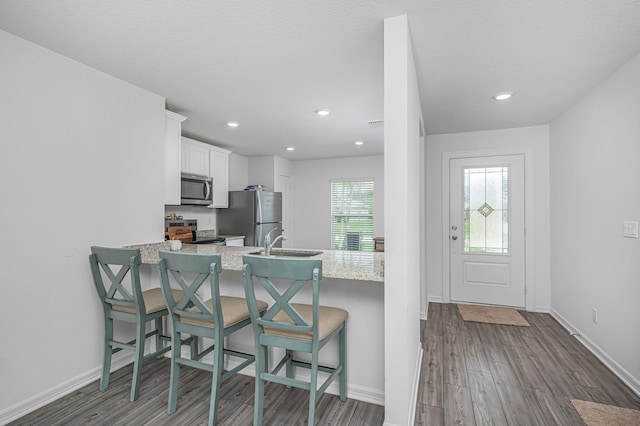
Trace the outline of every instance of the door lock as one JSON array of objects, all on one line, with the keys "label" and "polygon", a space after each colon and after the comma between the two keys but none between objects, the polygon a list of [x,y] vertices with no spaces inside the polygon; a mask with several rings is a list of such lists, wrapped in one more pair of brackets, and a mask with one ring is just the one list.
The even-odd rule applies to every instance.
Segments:
[{"label": "door lock", "polygon": [[455,231],[456,229],[457,231],[457,226],[455,225],[454,225],[450,228]]},{"label": "door lock", "polygon": [[451,240],[457,240],[458,237],[454,235],[455,236],[450,237],[453,239]]}]

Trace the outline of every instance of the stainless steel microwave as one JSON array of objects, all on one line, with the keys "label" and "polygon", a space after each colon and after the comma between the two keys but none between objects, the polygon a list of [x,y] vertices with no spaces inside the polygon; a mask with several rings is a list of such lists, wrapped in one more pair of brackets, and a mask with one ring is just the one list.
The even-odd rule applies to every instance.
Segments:
[{"label": "stainless steel microwave", "polygon": [[213,179],[207,176],[183,172],[181,175],[181,205],[210,205],[213,201],[212,189]]}]

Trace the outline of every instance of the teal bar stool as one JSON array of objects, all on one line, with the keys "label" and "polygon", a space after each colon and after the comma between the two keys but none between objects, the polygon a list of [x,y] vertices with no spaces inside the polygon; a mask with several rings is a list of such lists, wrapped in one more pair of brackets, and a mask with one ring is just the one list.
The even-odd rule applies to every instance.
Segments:
[{"label": "teal bar stool", "polygon": [[[168,409],[169,414],[174,413],[177,407],[178,390],[180,371],[183,366],[195,368],[207,371],[213,374],[208,424],[213,426],[216,422],[221,383],[254,362],[255,358],[253,354],[242,353],[224,348],[224,338],[229,335],[249,325],[251,321],[246,299],[220,295],[219,276],[221,269],[221,258],[219,254],[210,255],[160,251],[160,261],[159,265],[162,287],[173,325],[172,342],[179,342],[184,334],[188,334],[192,337],[201,337],[215,340],[209,347],[191,354],[191,358],[182,357],[180,345],[174,345],[172,352]],[[224,370],[224,354],[245,359],[239,365],[228,371]],[[206,284],[210,285],[211,299],[205,301],[197,294],[198,290]],[[183,292],[182,297],[176,297],[171,289],[170,274]],[[257,314],[266,310],[268,306],[264,301],[254,301]],[[202,358],[213,351],[213,364],[203,362]]]},{"label": "teal bar stool", "polygon": [[[330,383],[339,375],[340,400],[346,401],[346,323],[348,312],[339,308],[319,306],[319,283],[322,277],[322,261],[318,259],[298,259],[244,255],[243,277],[246,295],[254,331],[256,346],[256,370],[254,418],[254,425],[262,425],[264,406],[264,394],[266,382],[273,382],[304,389],[310,391],[309,401],[308,424],[313,426],[316,404]],[[320,366],[318,361],[319,351],[336,335],[339,340],[339,361],[336,367]],[[272,297],[275,303],[262,316],[259,311],[255,293],[257,283]],[[312,288],[312,304],[291,303],[290,300],[310,281]],[[268,347],[277,347],[285,349],[285,354],[272,371],[268,370]],[[309,383],[293,377],[293,366],[309,368],[311,375]],[[297,361],[294,357],[294,351],[311,353],[311,363]],[[328,377],[318,388],[318,371],[329,373]],[[281,280],[291,281],[282,292],[272,280],[280,283]],[[277,374],[285,366],[285,377]]]},{"label": "teal bar stool", "polygon": [[[134,365],[130,399],[131,403],[138,398],[143,363],[151,358],[158,357],[170,350],[170,346],[165,346],[164,341],[170,338],[163,335],[163,317],[167,316],[168,312],[161,289],[157,288],[141,291],[139,268],[141,262],[140,251],[136,249],[110,248],[93,246],[89,257],[93,280],[103,306],[105,327],[103,367],[100,383],[100,390],[107,390],[109,382],[112,355],[124,349],[134,351]],[[128,342],[115,341],[114,336],[114,320],[135,324],[135,338]],[[155,335],[156,352],[145,355],[145,339]],[[146,334],[146,322],[155,321],[155,330]],[[109,284],[106,288],[104,277]],[[175,291],[178,297],[181,292]]]}]

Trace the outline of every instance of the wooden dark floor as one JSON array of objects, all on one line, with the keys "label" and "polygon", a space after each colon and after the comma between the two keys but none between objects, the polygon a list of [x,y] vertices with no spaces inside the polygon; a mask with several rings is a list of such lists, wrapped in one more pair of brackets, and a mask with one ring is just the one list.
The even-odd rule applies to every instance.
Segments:
[{"label": "wooden dark floor", "polygon": [[[139,399],[133,403],[129,402],[132,369],[131,365],[112,373],[109,389],[101,393],[97,381],[78,390],[9,424],[12,425],[120,425],[124,426],[137,425],[207,425],[211,382],[211,374],[200,370],[184,369],[181,378],[177,411],[170,416],[166,414],[169,382],[170,359],[149,361],[143,368]],[[337,396],[326,394],[321,399],[316,409],[316,423],[322,425],[355,425],[359,426],[382,425],[384,418],[384,407],[349,399],[342,403]],[[308,392],[271,383],[266,386],[264,425],[305,425],[308,413]],[[236,375],[223,383],[221,389],[222,394],[219,406],[219,425],[252,425],[253,416],[254,377]]]},{"label": "wooden dark floor", "polygon": [[466,322],[462,320],[455,304],[441,304],[429,303],[428,321],[422,321],[422,336],[424,353],[415,424],[432,426],[443,425],[580,425],[584,424],[570,403],[570,399],[578,399],[640,410],[640,399],[548,314],[521,312],[532,327],[520,327]]}]

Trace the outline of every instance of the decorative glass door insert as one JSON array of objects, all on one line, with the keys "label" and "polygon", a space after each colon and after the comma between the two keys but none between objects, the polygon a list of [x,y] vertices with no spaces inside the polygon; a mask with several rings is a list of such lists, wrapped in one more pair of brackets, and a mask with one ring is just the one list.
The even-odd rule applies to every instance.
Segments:
[{"label": "decorative glass door insert", "polygon": [[470,253],[509,254],[509,166],[498,166],[496,167],[470,168],[464,168],[464,253]]}]

